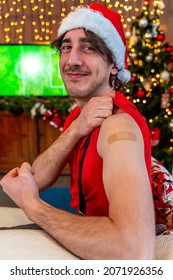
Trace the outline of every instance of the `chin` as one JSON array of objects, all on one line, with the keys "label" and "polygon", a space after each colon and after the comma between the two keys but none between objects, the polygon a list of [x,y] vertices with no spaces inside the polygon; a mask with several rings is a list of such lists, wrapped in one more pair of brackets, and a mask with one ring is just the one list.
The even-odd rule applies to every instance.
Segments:
[{"label": "chin", "polygon": [[70,96],[73,97],[81,97],[86,95],[86,89],[84,88],[80,88],[77,86],[73,87],[69,87],[69,89],[67,86],[67,91]]}]

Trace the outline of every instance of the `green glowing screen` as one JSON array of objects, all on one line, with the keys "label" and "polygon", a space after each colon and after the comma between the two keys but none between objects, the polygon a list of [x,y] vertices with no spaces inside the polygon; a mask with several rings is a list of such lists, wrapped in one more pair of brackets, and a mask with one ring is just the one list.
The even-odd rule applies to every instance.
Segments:
[{"label": "green glowing screen", "polygon": [[0,45],[0,96],[44,96],[67,96],[67,93],[61,78],[59,68],[59,55],[56,50],[47,45]]}]

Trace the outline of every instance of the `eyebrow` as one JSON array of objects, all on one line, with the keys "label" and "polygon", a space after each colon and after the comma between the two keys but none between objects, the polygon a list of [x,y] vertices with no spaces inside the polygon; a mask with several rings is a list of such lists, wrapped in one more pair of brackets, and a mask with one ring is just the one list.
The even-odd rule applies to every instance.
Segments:
[{"label": "eyebrow", "polygon": [[[79,40],[79,42],[84,43],[93,43],[90,41],[92,40],[86,37],[80,37]],[[62,44],[65,43],[70,43],[73,41],[69,38],[66,38],[62,40]]]}]

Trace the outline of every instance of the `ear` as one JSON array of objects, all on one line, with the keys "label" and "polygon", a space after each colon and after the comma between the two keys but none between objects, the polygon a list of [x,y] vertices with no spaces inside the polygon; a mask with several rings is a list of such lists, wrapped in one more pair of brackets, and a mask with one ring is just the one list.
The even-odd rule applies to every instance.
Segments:
[{"label": "ear", "polygon": [[118,71],[115,65],[116,64],[112,64],[111,73],[112,75],[116,75]]}]

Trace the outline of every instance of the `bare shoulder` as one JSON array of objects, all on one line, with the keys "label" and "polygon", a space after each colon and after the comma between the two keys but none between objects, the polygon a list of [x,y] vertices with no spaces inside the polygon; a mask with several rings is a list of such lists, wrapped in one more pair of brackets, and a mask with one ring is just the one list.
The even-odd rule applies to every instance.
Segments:
[{"label": "bare shoulder", "polygon": [[134,129],[138,130],[139,128],[135,120],[127,113],[120,109],[117,111],[111,116],[104,120],[101,127],[101,133],[103,130],[104,134],[106,131],[117,131],[121,130],[128,128],[128,130],[130,129],[134,130]]},{"label": "bare shoulder", "polygon": [[[113,146],[118,149],[119,149],[121,144],[124,147],[128,145],[129,148],[135,144],[135,147],[138,143],[141,148],[143,145],[143,139],[141,131],[138,125],[134,119],[127,113],[122,111],[120,111],[105,119],[101,126],[97,144],[98,152],[100,151],[102,154],[101,150],[106,149]],[[112,145],[107,145],[110,144]]]}]

